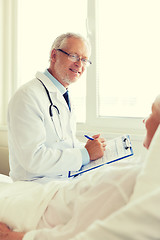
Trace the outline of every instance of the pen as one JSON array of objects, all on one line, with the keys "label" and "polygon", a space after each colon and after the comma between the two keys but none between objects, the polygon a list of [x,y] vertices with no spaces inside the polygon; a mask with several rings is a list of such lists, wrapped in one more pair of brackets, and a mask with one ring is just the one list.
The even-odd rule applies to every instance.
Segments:
[{"label": "pen", "polygon": [[95,139],[87,135],[84,135],[87,139],[92,140],[93,140]]}]

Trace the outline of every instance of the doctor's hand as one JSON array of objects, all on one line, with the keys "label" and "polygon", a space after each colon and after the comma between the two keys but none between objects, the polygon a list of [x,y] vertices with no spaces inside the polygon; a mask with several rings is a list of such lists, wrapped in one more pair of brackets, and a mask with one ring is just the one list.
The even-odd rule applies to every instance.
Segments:
[{"label": "doctor's hand", "polygon": [[94,140],[88,140],[85,146],[85,147],[87,150],[90,157],[90,159],[91,161],[103,157],[106,145],[106,140],[104,138],[100,138],[100,134],[95,135],[93,136]]}]

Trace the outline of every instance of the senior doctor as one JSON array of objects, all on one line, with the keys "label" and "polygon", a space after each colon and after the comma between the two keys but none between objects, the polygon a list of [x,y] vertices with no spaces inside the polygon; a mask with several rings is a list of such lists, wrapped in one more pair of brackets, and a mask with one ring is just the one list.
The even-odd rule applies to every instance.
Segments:
[{"label": "senior doctor", "polygon": [[13,181],[22,180],[45,182],[54,179],[67,179],[69,171],[74,171],[78,170],[84,165],[103,156],[106,144],[104,138],[100,138],[99,134],[93,136],[94,140],[88,140],[86,144],[79,142],[76,138],[76,125],[74,113],[74,107],[68,95],[68,88],[70,84],[76,82],[91,63],[89,59],[90,53],[90,46],[87,40],[81,36],[73,33],[67,33],[57,37],[52,46],[50,56],[50,65],[48,69],[43,72],[37,72],[36,77],[21,87],[14,95],[11,99],[8,108],[8,132],[10,175]]}]

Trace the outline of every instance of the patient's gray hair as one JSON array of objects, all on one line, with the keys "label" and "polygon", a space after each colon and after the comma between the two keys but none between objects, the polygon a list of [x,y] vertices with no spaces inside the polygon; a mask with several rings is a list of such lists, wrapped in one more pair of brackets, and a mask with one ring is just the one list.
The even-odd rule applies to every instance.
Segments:
[{"label": "patient's gray hair", "polygon": [[78,34],[69,32],[64,34],[63,34],[57,37],[53,43],[50,51],[50,56],[51,58],[51,53],[53,49],[58,49],[62,48],[62,47],[66,42],[67,39],[72,38],[76,38],[82,40],[84,42],[85,42],[86,45],[88,49],[89,55],[91,54],[91,46],[89,40],[85,38],[82,35]]}]

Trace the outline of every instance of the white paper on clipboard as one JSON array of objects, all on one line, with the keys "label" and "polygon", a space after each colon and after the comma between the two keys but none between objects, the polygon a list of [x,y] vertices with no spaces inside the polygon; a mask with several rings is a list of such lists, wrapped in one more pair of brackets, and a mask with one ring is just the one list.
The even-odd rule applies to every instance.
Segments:
[{"label": "white paper on clipboard", "polygon": [[105,152],[103,158],[98,159],[94,161],[92,161],[88,164],[84,166],[78,171],[70,171],[68,177],[72,177],[77,176],[77,175],[91,170],[104,165],[105,164],[109,164],[116,161],[120,160],[133,155],[133,151],[132,146],[129,135],[125,135],[118,137],[111,140],[107,141],[107,144]]}]

